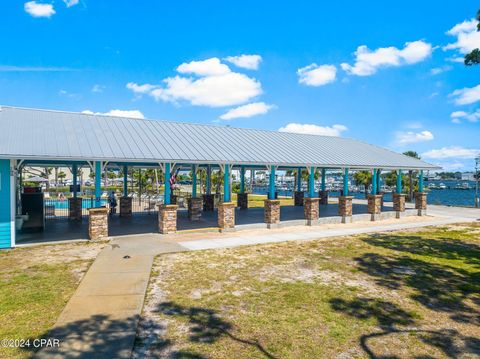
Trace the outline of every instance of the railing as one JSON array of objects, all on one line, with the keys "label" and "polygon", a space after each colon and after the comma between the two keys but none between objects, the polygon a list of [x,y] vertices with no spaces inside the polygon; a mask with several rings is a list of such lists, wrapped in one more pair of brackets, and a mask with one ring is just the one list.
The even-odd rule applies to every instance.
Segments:
[{"label": "railing", "polygon": [[[48,220],[60,219],[69,217],[69,202],[68,198],[45,198],[44,203],[45,219]],[[157,203],[162,202],[162,199],[157,196],[144,196],[134,197],[132,199],[132,215],[153,215],[158,212]],[[82,197],[82,217],[88,217],[88,209],[96,207],[96,202],[94,197]],[[120,198],[117,197],[117,206],[114,215],[119,215],[120,207]],[[102,197],[100,204],[109,208],[108,199]]]}]

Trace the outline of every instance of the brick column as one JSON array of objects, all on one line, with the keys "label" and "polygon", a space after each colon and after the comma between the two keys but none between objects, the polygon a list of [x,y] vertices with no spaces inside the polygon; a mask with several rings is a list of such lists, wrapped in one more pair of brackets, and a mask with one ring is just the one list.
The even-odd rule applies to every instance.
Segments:
[{"label": "brick column", "polygon": [[90,240],[99,240],[103,239],[108,238],[108,209],[105,207],[101,207],[97,208],[89,208],[89,236]]},{"label": "brick column", "polygon": [[339,199],[339,214],[342,218],[342,223],[350,223],[352,220],[353,197],[354,196],[340,196]]},{"label": "brick column", "polygon": [[222,202],[224,203],[219,203],[218,208],[218,225],[221,231],[229,231],[234,230],[235,226],[235,202]]},{"label": "brick column", "polygon": [[380,219],[381,209],[382,195],[378,194],[379,195],[370,195],[372,194],[368,195],[368,211],[371,215],[371,220],[374,221]]},{"label": "brick column", "polygon": [[158,213],[159,229],[159,233],[164,234],[168,234],[177,232],[177,210],[178,206],[173,204],[168,205],[162,204],[158,204]]},{"label": "brick column", "polygon": [[319,197],[321,206],[322,205],[327,205],[328,203],[328,191],[319,191]]},{"label": "brick column", "polygon": [[418,216],[422,216],[426,215],[427,205],[427,193],[423,192],[417,192],[414,194],[415,200],[415,207],[418,211]]},{"label": "brick column", "polygon": [[248,193],[238,193],[237,196],[237,206],[241,209],[248,209]]},{"label": "brick column", "polygon": [[302,191],[295,191],[294,194],[294,205],[297,206],[303,206],[304,204],[304,192]]},{"label": "brick column", "polygon": [[200,197],[191,197],[193,198],[188,198],[188,218],[192,221],[196,221],[200,220],[202,214],[203,206],[203,199]]},{"label": "brick column", "polygon": [[319,198],[305,198],[304,207],[304,214],[306,222],[306,225],[310,226],[314,224],[318,223],[319,215],[320,214],[319,207]]},{"label": "brick column", "polygon": [[214,194],[204,194],[203,197],[203,210],[206,211],[213,211],[214,209]]},{"label": "brick column", "polygon": [[268,199],[264,201],[264,220],[267,225],[267,228],[271,228],[274,226],[278,225],[280,222],[280,201],[278,200],[270,200]]},{"label": "brick column", "polygon": [[396,212],[396,217],[399,218],[400,218],[402,213],[405,212],[405,199],[406,195],[404,194],[400,194],[394,193],[393,196],[393,207]]},{"label": "brick column", "polygon": [[120,200],[120,217],[131,217],[132,215],[132,198],[130,197],[121,197]]},{"label": "brick column", "polygon": [[82,198],[75,198],[73,197],[68,199],[69,203],[69,219],[74,220],[81,220],[82,218]]}]

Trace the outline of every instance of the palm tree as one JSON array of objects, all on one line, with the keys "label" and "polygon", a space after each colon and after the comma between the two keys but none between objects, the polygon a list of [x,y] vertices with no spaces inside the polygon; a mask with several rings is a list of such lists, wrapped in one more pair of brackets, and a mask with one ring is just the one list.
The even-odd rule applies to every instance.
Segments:
[{"label": "palm tree", "polygon": [[364,185],[365,189],[365,198],[369,197],[368,196],[368,190],[370,183],[371,185],[372,177],[372,173],[369,171],[357,171],[353,176],[354,180],[355,180],[357,185]]},{"label": "palm tree", "polygon": [[[409,187],[408,200],[409,201],[411,202],[413,199],[413,192],[414,188],[413,183],[413,172],[414,171],[410,170],[408,172],[409,183]],[[410,151],[412,150],[402,153],[405,155],[413,158],[420,159],[420,158],[419,154],[415,151]]]}]

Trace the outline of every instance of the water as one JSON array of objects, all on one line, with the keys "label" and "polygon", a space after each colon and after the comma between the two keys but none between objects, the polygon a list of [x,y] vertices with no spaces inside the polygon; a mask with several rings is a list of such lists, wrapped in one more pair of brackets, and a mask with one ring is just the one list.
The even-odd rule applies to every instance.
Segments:
[{"label": "water", "polygon": [[[45,205],[52,205],[57,209],[68,209],[69,207],[68,199],[61,200],[57,199],[45,199]],[[90,198],[86,199],[82,199],[82,207],[83,209],[87,209],[95,207],[95,200],[91,200]],[[108,201],[106,199],[102,199],[101,202],[101,206],[106,206]]]},{"label": "water", "polygon": [[[448,189],[440,190],[428,190],[427,201],[429,204],[433,204],[457,206],[467,206],[474,207],[475,185],[474,181],[460,181],[436,180],[425,182],[425,187],[430,183],[434,183],[436,186],[442,183],[446,185]],[[254,187],[253,193],[266,195],[268,191],[268,187]],[[466,182],[470,185],[470,190],[464,190],[454,189],[455,186],[461,183],[465,183]],[[365,199],[365,195],[364,192],[354,192],[349,194],[355,197],[353,198]],[[289,190],[278,191],[279,196],[286,196],[290,197],[294,194]],[[385,193],[385,201],[392,201],[392,193]],[[329,193],[330,197],[338,197],[341,193],[332,191]]]}]

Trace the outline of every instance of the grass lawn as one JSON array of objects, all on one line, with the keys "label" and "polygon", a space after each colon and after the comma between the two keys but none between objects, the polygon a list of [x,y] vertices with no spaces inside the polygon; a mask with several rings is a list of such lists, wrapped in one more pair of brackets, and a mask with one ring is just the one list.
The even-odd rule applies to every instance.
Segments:
[{"label": "grass lawn", "polygon": [[[0,339],[33,339],[39,337],[52,327],[63,308],[73,293],[88,267],[104,244],[98,243],[69,244],[22,248],[0,252]],[[31,356],[31,352],[18,349],[4,348],[0,347],[0,358],[22,358]]]},{"label": "grass lawn", "polygon": [[145,354],[155,357],[166,356],[196,358],[471,358],[480,355],[480,227],[479,223],[428,228],[420,230],[325,239],[306,242],[295,242],[157,256],[137,340],[134,357],[142,358]]},{"label": "grass lawn", "polygon": [[[267,198],[267,196],[265,195],[257,195],[249,194],[248,199],[248,204],[249,208],[264,207],[264,202]],[[285,197],[279,196],[279,198],[281,206],[290,206],[294,205],[294,201],[293,198],[289,197]],[[232,201],[236,203],[237,201],[237,197],[236,193],[232,193]]]}]

